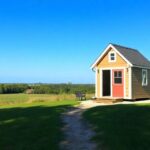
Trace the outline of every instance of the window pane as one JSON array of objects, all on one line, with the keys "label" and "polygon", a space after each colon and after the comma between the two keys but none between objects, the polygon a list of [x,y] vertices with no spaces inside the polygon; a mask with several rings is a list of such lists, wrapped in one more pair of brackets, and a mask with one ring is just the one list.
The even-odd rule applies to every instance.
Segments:
[{"label": "window pane", "polygon": [[114,73],[114,77],[118,77],[122,78],[122,72],[120,71],[115,71]]},{"label": "window pane", "polygon": [[122,82],[122,78],[115,78],[114,83],[119,84],[123,83]]},{"label": "window pane", "polygon": [[114,57],[114,53],[111,53],[111,57]]},{"label": "window pane", "polygon": [[122,77],[122,72],[120,71],[118,71],[118,77]]},{"label": "window pane", "polygon": [[143,75],[143,81],[145,85],[146,83],[146,72],[144,70]]},{"label": "window pane", "polygon": [[116,60],[114,59],[116,58],[111,56],[111,60]]},{"label": "window pane", "polygon": [[117,77],[117,71],[114,72],[114,77]]},{"label": "window pane", "polygon": [[115,61],[116,60],[115,55],[115,53],[110,53],[109,56],[109,58],[111,61]]},{"label": "window pane", "polygon": [[142,70],[142,84],[143,86],[147,86],[148,82],[148,78],[147,71],[146,70]]},{"label": "window pane", "polygon": [[146,74],[145,70],[144,72],[143,70],[143,76],[147,75]]},{"label": "window pane", "polygon": [[144,83],[146,86],[146,78],[144,78]]}]

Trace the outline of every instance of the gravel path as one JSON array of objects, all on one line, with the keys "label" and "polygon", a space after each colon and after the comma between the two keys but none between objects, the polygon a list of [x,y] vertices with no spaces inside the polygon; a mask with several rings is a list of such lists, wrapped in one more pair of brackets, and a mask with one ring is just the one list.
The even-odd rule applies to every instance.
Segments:
[{"label": "gravel path", "polygon": [[65,140],[61,142],[60,147],[63,150],[95,150],[96,148],[96,143],[92,142],[91,139],[94,135],[95,134],[91,129],[87,123],[82,119],[82,112],[87,109],[93,107],[97,106],[112,105],[123,104],[146,103],[150,103],[150,100],[142,101],[129,102],[126,101],[118,103],[113,104],[97,103],[91,100],[87,100],[89,101],[82,101],[79,107],[76,107],[68,109],[68,111],[62,115],[62,119],[65,125],[63,128],[63,131],[65,135]]},{"label": "gravel path", "polygon": [[88,124],[82,119],[82,115],[83,109],[75,107],[74,108],[70,108],[64,115],[63,113],[62,119],[65,125],[63,129],[65,136],[65,140],[61,142],[60,146],[62,150],[94,150],[96,149],[96,145],[95,143],[91,141],[92,136],[93,138],[94,133],[90,128]]}]

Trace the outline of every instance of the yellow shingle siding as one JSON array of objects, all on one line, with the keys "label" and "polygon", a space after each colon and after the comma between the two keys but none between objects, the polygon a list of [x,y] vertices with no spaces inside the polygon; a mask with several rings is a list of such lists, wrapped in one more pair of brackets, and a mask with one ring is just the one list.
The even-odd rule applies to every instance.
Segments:
[{"label": "yellow shingle siding", "polygon": [[[116,52],[111,48],[105,55],[102,59],[97,65],[98,66],[96,66],[98,70],[99,68],[99,71],[95,72],[97,73],[97,96],[99,99],[100,95],[100,90],[101,90],[100,88],[100,68],[114,68],[114,69],[118,67],[125,67],[125,68],[129,67],[128,63],[119,55],[116,53],[116,62],[109,62],[109,52]],[[128,69],[125,69],[125,85],[126,89],[125,92],[126,90],[125,96],[128,97],[129,95],[129,73]]]},{"label": "yellow shingle siding", "polygon": [[125,60],[123,60],[121,56],[117,54],[116,55],[116,62],[109,62],[109,52],[116,52],[112,49],[110,49],[103,58],[97,65],[98,68],[103,67],[101,68],[114,67],[127,67],[128,65]]}]

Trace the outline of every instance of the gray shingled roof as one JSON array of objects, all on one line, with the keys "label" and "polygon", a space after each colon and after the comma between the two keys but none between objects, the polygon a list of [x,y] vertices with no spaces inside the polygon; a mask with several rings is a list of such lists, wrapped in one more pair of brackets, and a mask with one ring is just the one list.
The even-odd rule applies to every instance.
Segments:
[{"label": "gray shingled roof", "polygon": [[115,44],[111,44],[128,60],[131,64],[138,66],[145,67],[150,67],[150,61],[142,55],[139,51],[135,49],[129,48]]}]

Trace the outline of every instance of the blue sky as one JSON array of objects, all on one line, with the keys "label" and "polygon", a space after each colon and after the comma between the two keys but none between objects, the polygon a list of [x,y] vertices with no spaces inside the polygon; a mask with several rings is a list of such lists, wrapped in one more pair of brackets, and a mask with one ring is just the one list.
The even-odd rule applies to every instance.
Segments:
[{"label": "blue sky", "polygon": [[73,0],[0,0],[0,55],[1,53],[0,62],[0,82],[35,82],[58,83],[64,83],[68,82],[77,83],[94,83],[94,73],[90,70],[90,66],[106,46],[110,42],[119,44],[139,49],[146,57],[150,59],[150,2],[146,0]]}]

